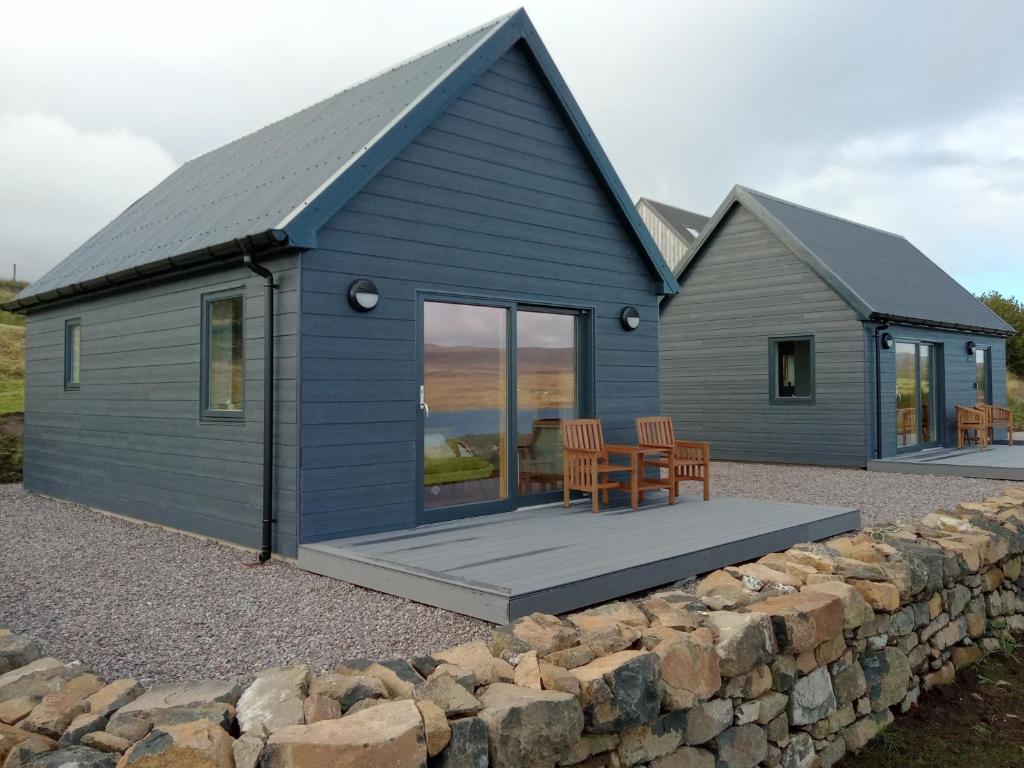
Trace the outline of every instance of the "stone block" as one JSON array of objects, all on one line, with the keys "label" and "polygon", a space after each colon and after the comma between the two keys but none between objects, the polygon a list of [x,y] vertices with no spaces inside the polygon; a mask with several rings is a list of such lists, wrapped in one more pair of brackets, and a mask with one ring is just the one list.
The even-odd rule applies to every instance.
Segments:
[{"label": "stone block", "polygon": [[795,726],[808,725],[826,717],[837,709],[836,699],[833,690],[831,677],[825,667],[821,667],[810,674],[798,679],[790,694],[788,713],[790,723]]},{"label": "stone block", "polygon": [[321,721],[313,724],[287,726],[272,734],[265,747],[261,768],[314,768],[328,765],[334,768],[422,768],[428,759],[423,724],[419,709],[413,701],[404,700],[395,702],[385,702],[339,719]]},{"label": "stone block", "polygon": [[271,668],[261,672],[239,698],[237,704],[237,718],[240,730],[244,733],[261,724],[270,735],[283,727],[304,724],[304,702],[309,684],[309,669],[306,664],[282,668]]},{"label": "stone block", "polygon": [[659,687],[659,657],[654,653],[639,651],[620,651],[570,671],[580,682],[580,696],[588,730],[597,733],[619,731],[649,722],[659,713],[662,693]]},{"label": "stone block", "polygon": [[578,645],[578,633],[576,628],[549,614],[534,613],[495,630],[490,643],[490,650],[494,656],[503,656],[504,653],[517,654],[533,650],[541,657],[571,648]]},{"label": "stone block", "polygon": [[770,618],[766,615],[757,613],[744,614],[724,611],[716,611],[708,614],[707,622],[714,632],[716,641],[716,651],[719,657],[720,672],[726,678],[746,673],[755,667],[770,662],[776,655],[775,636]]},{"label": "stone block", "polygon": [[493,768],[525,768],[547,760],[558,761],[567,756],[580,737],[584,727],[584,716],[576,697],[561,692],[524,689],[504,683],[496,683],[486,688],[481,694],[480,699],[484,706],[478,716],[487,725],[490,760]]}]

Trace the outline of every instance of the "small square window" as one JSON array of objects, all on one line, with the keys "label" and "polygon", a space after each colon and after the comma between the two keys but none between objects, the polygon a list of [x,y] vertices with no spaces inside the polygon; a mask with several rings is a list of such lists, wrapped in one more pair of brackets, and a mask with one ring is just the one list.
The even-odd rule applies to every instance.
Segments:
[{"label": "small square window", "polygon": [[771,401],[776,402],[812,402],[814,397],[814,337],[802,337],[771,339]]},{"label": "small square window", "polygon": [[204,297],[203,308],[203,345],[202,398],[204,415],[210,416],[242,418],[244,408],[244,315],[243,298],[240,292]]},{"label": "small square window", "polygon": [[66,389],[78,389],[80,385],[81,335],[81,321],[77,318],[66,321],[65,330],[65,356],[64,383]]}]

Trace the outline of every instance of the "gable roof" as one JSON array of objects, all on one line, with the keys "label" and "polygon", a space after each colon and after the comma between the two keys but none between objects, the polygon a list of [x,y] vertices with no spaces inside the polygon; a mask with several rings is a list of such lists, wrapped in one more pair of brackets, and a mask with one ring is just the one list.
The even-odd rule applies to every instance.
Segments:
[{"label": "gable roof", "polygon": [[737,185],[718,209],[677,270],[677,276],[682,284],[687,269],[694,264],[717,228],[735,205],[742,205],[811,268],[865,320],[900,322],[986,333],[1007,334],[1015,332],[1010,326],[902,236],[811,209]]},{"label": "gable roof", "polygon": [[703,228],[710,221],[709,217],[689,211],[647,198],[641,197],[637,202],[637,206],[644,204],[668,227],[685,243],[689,245],[695,241]]},{"label": "gable roof", "polygon": [[678,285],[524,10],[520,9],[458,37],[303,110],[185,163],[4,307],[18,309],[128,283],[160,273],[238,257],[244,247],[315,247],[318,229],[467,88],[515,44],[523,45],[603,186],[659,286],[659,293],[674,294]]}]

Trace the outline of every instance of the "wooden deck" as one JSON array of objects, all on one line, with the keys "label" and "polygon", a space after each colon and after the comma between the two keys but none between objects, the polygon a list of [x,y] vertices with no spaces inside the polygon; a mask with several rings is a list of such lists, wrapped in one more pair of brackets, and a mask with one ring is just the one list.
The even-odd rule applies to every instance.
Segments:
[{"label": "wooden deck", "polygon": [[994,444],[983,452],[976,447],[960,449],[937,448],[868,462],[868,469],[874,471],[914,474],[927,474],[1024,481],[1024,445]]},{"label": "wooden deck", "polygon": [[303,569],[500,624],[535,611],[560,613],[662,585],[731,564],[753,559],[796,543],[824,538],[860,527],[860,512],[852,509],[718,497],[704,503],[699,496],[681,496],[674,506],[649,503],[638,510],[613,509],[592,515],[587,501],[575,503],[567,510],[555,505],[422,526],[412,529],[300,545],[297,564]]}]

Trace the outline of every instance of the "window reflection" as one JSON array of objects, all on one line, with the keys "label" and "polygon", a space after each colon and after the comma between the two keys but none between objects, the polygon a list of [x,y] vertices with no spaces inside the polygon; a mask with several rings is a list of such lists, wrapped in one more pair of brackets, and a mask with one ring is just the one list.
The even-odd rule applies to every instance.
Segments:
[{"label": "window reflection", "polygon": [[577,410],[576,348],[577,318],[573,315],[520,309],[517,313],[517,408],[519,493],[524,494],[560,489],[563,477],[561,420],[575,418]]}]

